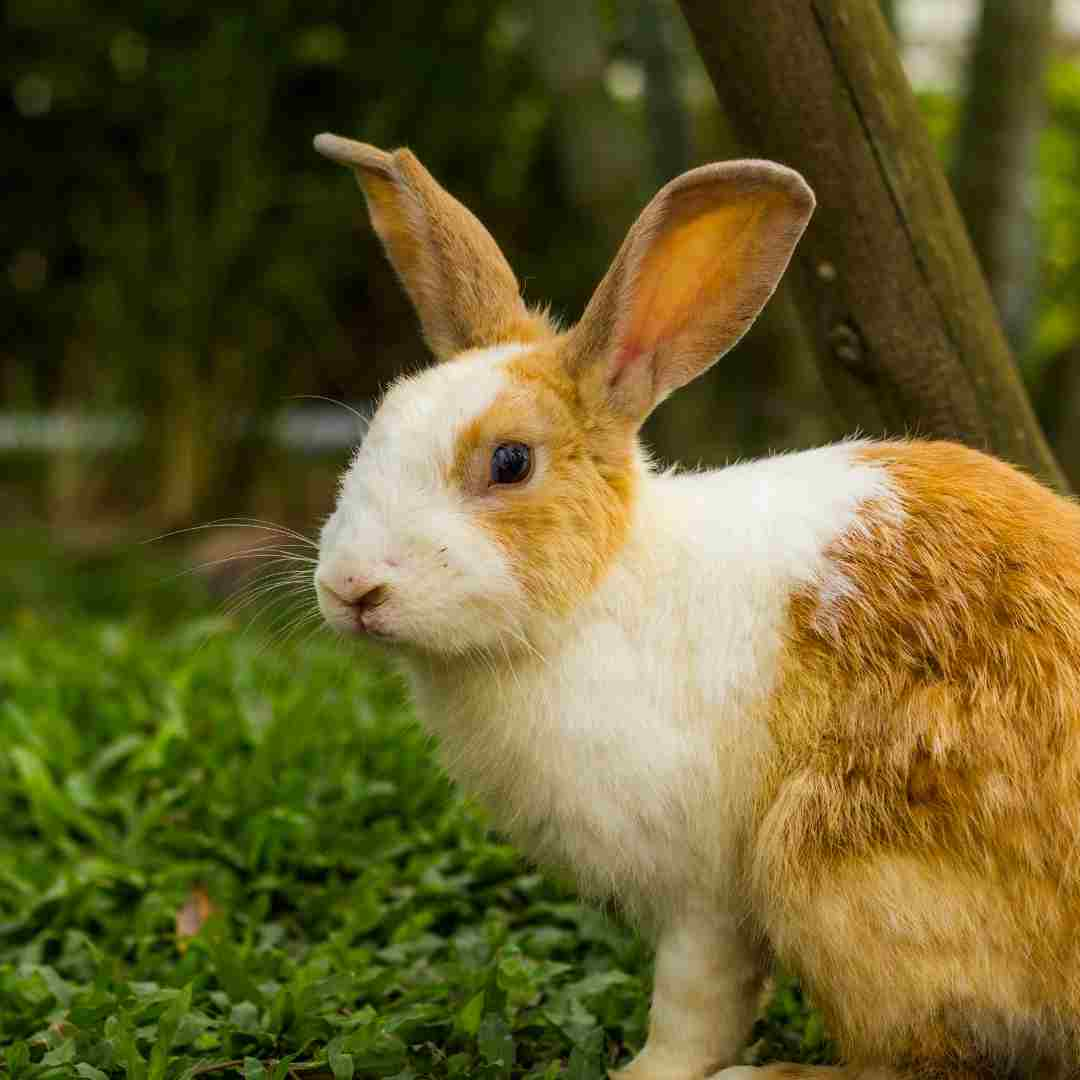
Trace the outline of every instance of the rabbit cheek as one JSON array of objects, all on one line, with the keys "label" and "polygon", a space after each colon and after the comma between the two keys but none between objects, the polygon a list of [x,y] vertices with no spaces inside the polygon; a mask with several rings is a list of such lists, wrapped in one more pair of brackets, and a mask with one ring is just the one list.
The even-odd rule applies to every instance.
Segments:
[{"label": "rabbit cheek", "polygon": [[[459,436],[453,471],[454,480],[475,498],[479,523],[505,555],[533,610],[563,615],[579,603],[595,588],[627,537],[638,481],[632,436],[624,432],[621,438],[593,431],[575,412],[576,401],[572,384],[557,377],[558,366],[544,355],[515,358],[510,365],[511,385]],[[532,477],[521,485],[490,485],[488,479],[491,450],[507,440],[528,444],[538,461]]]},{"label": "rabbit cheek", "polygon": [[627,532],[627,507],[607,496],[601,485],[579,477],[551,476],[551,469],[540,492],[484,514],[484,526],[506,554],[515,575],[529,599],[531,608],[556,614],[568,613],[590,594],[613,559]]}]

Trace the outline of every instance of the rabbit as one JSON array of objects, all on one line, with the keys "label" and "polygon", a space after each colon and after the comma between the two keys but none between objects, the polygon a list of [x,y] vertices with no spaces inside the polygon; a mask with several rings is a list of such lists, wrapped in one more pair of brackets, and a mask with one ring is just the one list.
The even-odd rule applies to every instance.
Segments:
[{"label": "rabbit", "polygon": [[[655,943],[655,978],[646,1046],[618,1075],[624,1080],[939,1079],[1080,1076],[1080,509],[1006,463],[948,441],[856,440],[705,472],[658,471],[638,439],[650,410],[732,348],[772,294],[815,207],[811,190],[795,170],[756,159],[706,165],[673,179],[644,208],[576,326],[563,331],[523,301],[515,276],[488,231],[405,150],[390,152],[324,133],[315,148],[356,172],[375,228],[412,302],[437,363],[391,385],[345,475],[321,537],[315,589],[327,624],[384,646],[404,667],[419,716],[436,737],[446,768],[538,865],[572,874],[583,896],[616,906]],[[842,1053],[843,1066],[739,1064],[772,962],[800,976]]]}]

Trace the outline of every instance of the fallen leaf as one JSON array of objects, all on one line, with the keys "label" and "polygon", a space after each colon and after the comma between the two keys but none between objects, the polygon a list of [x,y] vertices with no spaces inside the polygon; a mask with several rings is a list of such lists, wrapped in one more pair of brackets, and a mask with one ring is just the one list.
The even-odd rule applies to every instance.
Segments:
[{"label": "fallen leaf", "polygon": [[178,949],[182,955],[186,950],[189,940],[198,934],[208,919],[219,910],[209,896],[204,885],[198,882],[192,888],[186,901],[177,912],[175,920],[175,929]]}]

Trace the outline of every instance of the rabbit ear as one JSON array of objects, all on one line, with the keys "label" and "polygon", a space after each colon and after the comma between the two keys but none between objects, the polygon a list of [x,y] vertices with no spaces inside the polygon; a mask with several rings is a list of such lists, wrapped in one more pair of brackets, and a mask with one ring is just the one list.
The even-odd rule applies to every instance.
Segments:
[{"label": "rabbit ear", "polygon": [[505,343],[535,341],[553,332],[542,315],[530,313],[522,300],[516,278],[491,235],[470,211],[442,189],[411,152],[403,148],[391,153],[328,133],[315,137],[314,146],[322,154],[355,170],[369,209],[372,223],[418,314],[428,344],[439,359],[446,359],[462,351]]},{"label": "rabbit ear", "polygon": [[770,162],[749,160],[702,166],[673,180],[659,192],[641,213],[567,343],[566,363],[593,407],[605,407],[640,423],[664,397],[699,375],[740,339],[773,292],[814,209],[814,196],[798,172]]}]

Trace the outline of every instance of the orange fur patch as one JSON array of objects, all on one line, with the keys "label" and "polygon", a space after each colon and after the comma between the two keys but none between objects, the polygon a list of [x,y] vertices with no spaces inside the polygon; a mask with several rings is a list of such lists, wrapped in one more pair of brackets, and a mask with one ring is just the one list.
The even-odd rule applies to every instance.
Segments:
[{"label": "orange fur patch", "polygon": [[[581,400],[576,383],[565,373],[562,338],[514,358],[507,367],[512,384],[460,435],[449,479],[481,501],[477,516],[506,552],[517,575],[537,608],[555,613],[568,611],[595,587],[626,538],[636,487],[634,428],[631,423],[598,416]],[[515,441],[529,445],[534,455],[534,476],[520,486],[488,486],[491,453],[501,443]]]},{"label": "orange fur patch", "polygon": [[861,459],[889,471],[903,506],[902,518],[870,505],[862,515],[865,528],[851,531],[827,554],[845,586],[838,594],[807,587],[792,597],[785,655],[769,718],[776,749],[766,773],[750,855],[751,886],[762,925],[784,962],[802,974],[849,1057],[954,1073],[970,1066],[976,1075],[1012,1060],[1018,1076],[1080,1052],[1080,509],[998,460],[954,444],[910,442],[874,445],[861,451]]},{"label": "orange fur patch", "polygon": [[509,343],[531,344],[554,336],[554,329],[543,312],[529,310],[520,296],[517,280],[497,245],[482,223],[433,179],[415,156],[405,148],[390,154],[343,139],[367,200],[372,223],[419,315],[426,339],[437,357],[446,360],[467,350]]}]

